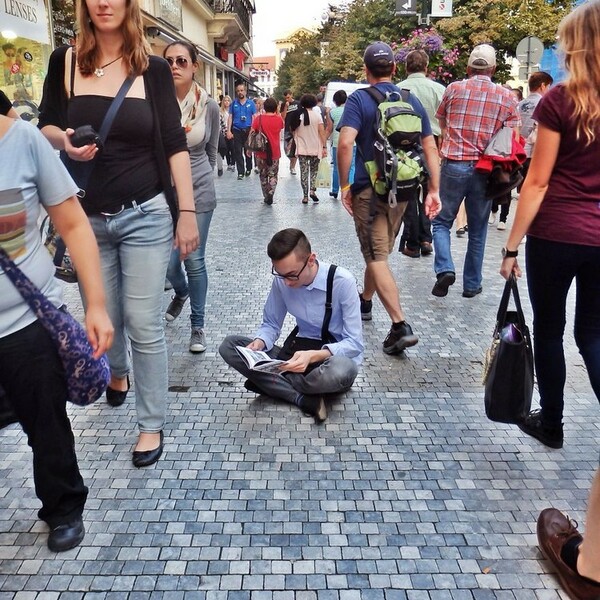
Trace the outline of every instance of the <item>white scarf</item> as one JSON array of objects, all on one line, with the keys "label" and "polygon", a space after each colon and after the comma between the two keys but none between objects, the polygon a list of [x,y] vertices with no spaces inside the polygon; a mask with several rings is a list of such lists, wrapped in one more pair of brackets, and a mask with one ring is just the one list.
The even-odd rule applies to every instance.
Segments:
[{"label": "white scarf", "polygon": [[194,147],[203,141],[205,137],[206,127],[205,119],[206,115],[206,107],[208,99],[208,93],[194,80],[188,93],[180,104],[181,111],[182,115],[181,122],[186,132],[188,147]]}]

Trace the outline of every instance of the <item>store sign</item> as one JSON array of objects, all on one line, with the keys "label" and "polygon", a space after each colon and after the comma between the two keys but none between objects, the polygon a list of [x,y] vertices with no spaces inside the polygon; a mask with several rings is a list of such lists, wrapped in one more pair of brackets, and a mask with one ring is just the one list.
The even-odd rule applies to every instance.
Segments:
[{"label": "store sign", "polygon": [[431,17],[451,17],[453,13],[452,12],[452,0],[432,0],[431,11]]},{"label": "store sign", "polygon": [[49,44],[48,20],[44,0],[0,0],[0,27],[4,36],[8,31],[17,36],[45,44]]},{"label": "store sign", "polygon": [[249,74],[252,77],[270,77],[271,70],[267,69],[250,69]]},{"label": "store sign", "polygon": [[[176,29],[180,31],[183,29],[181,0],[157,0],[157,14],[156,16],[170,24]],[[1,2],[7,0],[0,0]]]}]

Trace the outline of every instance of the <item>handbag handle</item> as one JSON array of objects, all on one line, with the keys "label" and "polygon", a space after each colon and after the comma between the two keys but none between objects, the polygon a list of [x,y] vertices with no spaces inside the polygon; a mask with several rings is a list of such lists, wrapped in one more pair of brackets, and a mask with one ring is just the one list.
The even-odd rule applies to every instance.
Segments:
[{"label": "handbag handle", "polygon": [[512,272],[508,279],[507,279],[501,299],[497,315],[496,324],[497,329],[501,328],[505,321],[508,310],[508,304],[512,293],[514,299],[518,321],[522,332],[524,332],[526,324],[518,290],[516,276]]}]

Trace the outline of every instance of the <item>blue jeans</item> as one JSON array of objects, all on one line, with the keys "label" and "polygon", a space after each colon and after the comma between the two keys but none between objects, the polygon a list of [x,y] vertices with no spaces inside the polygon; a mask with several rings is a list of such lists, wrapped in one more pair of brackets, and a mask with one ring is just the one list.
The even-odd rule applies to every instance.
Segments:
[{"label": "blue jeans", "polygon": [[[332,186],[331,190],[336,196],[339,191],[339,176],[337,164],[337,147],[332,147],[333,174],[332,175]],[[353,148],[352,160],[349,173],[348,179],[348,183],[352,184],[354,181],[355,166],[356,150],[356,145]]]},{"label": "blue jeans", "polygon": [[164,194],[161,193],[152,199],[112,215],[101,214],[91,216],[90,221],[99,246],[103,280],[106,293],[107,309],[115,330],[113,347],[107,352],[112,374],[119,378],[125,377],[130,369],[127,341],[128,336],[131,343],[132,362],[136,388],[136,408],[140,432],[153,433],[161,431],[165,423],[168,380],[167,351],[162,315],[162,301],[164,284],[173,238],[172,218]]},{"label": "blue jeans", "polygon": [[182,265],[178,248],[172,250],[167,272],[167,278],[173,286],[175,293],[180,297],[190,296],[191,318],[191,328],[203,328],[205,319],[205,309],[208,285],[208,279],[205,261],[205,255],[208,232],[213,213],[213,210],[196,214],[200,238],[200,243],[197,249],[186,258],[184,262],[187,280]]},{"label": "blue jeans", "polygon": [[[235,349],[236,346],[247,346],[253,339],[245,336],[230,335],[225,338],[219,349],[219,353],[226,363],[232,367],[270,396],[297,405],[298,395],[303,394],[311,395],[344,393],[350,389],[358,373],[358,367],[352,359],[342,356],[332,356],[308,373],[290,373],[274,374],[251,370]],[[275,345],[267,354],[273,358],[277,358],[281,348]]]},{"label": "blue jeans", "polygon": [[543,423],[551,428],[561,426],[564,406],[563,395],[566,377],[566,370],[563,341],[566,318],[566,303],[568,293],[574,279],[576,283],[576,294],[574,336],[580,353],[584,360],[592,388],[598,400],[600,400],[600,247],[588,246],[549,241],[529,236],[526,245],[527,282],[533,313],[534,354]]},{"label": "blue jeans", "polygon": [[475,161],[452,161],[443,159],[441,171],[440,192],[442,207],[441,213],[432,221],[432,231],[435,250],[434,269],[436,274],[455,271],[451,253],[450,231],[459,209],[461,202],[465,200],[468,228],[468,243],[463,272],[463,289],[471,291],[478,289],[482,283],[482,270],[485,246],[488,228],[488,220],[491,208],[491,201],[485,198],[487,174],[475,171]]}]

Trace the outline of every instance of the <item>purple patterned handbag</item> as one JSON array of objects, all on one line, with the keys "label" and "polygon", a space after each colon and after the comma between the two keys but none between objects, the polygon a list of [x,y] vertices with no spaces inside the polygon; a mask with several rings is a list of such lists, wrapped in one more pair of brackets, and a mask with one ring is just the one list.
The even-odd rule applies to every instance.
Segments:
[{"label": "purple patterned handbag", "polygon": [[110,368],[105,354],[96,359],[93,356],[93,350],[82,325],[67,312],[66,308],[57,308],[48,299],[14,263],[0,246],[0,266],[15,286],[43,326],[48,331],[56,346],[67,378],[68,400],[76,405],[85,406],[93,403],[103,394],[110,380]]}]

